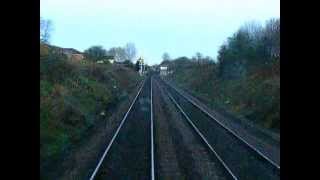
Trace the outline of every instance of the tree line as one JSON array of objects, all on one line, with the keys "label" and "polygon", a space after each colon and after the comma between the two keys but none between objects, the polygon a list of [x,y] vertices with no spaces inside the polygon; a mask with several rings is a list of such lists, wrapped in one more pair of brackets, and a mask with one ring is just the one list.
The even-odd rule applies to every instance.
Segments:
[{"label": "tree line", "polygon": [[162,64],[168,64],[172,68],[177,67],[173,64],[181,64],[182,60],[185,63],[190,63],[201,68],[205,68],[205,64],[213,64],[217,73],[216,76],[220,78],[227,79],[243,78],[259,69],[277,64],[277,66],[280,66],[280,19],[269,19],[264,26],[256,22],[250,22],[245,24],[241,27],[230,37],[228,37],[226,42],[219,47],[217,60],[215,60],[209,56],[205,56],[198,52],[192,58],[184,57],[180,57],[175,59],[171,59],[169,53],[165,52],[162,57]]},{"label": "tree line", "polygon": [[95,46],[92,46],[84,51],[84,55],[89,59],[95,61],[96,61],[100,60],[106,56],[113,56],[116,61],[121,62],[129,61],[132,62],[136,56],[137,52],[137,50],[134,44],[135,43],[128,43],[123,47],[113,47],[108,50],[104,49],[103,47],[99,45]]},{"label": "tree line", "polygon": [[193,57],[180,57],[172,60],[167,52],[163,56],[163,60],[161,64],[169,67],[170,71],[168,78],[205,100],[209,105],[215,109],[219,108],[223,112],[229,112],[245,122],[248,119],[267,128],[279,131],[280,125],[280,19],[270,19],[263,26],[255,22],[246,23],[234,33],[220,46],[216,60],[197,52]]},{"label": "tree line", "polygon": [[245,77],[249,74],[256,70],[261,68],[266,67],[275,63],[279,63],[280,59],[280,19],[272,19],[266,22],[265,28],[256,23],[247,23],[236,32],[233,36],[228,38],[227,42],[220,47],[218,54],[219,72],[219,76],[223,78],[232,78]]},{"label": "tree line", "polygon": [[[95,45],[90,47],[84,51],[84,54],[87,59],[94,61],[98,61],[102,59],[106,56],[112,56],[115,60],[119,62],[123,62],[129,64],[130,66],[134,66],[132,63],[134,60],[136,56],[137,52],[137,50],[134,43],[129,42],[123,47],[113,47],[108,50],[106,50],[103,46],[99,45]],[[51,20],[40,17],[40,41],[41,43],[50,44],[51,36],[51,34],[53,30],[53,24]]]},{"label": "tree line", "polygon": [[53,25],[51,20],[42,18],[41,16],[40,19],[40,42],[45,43],[49,43],[51,37],[51,33],[53,29]]}]

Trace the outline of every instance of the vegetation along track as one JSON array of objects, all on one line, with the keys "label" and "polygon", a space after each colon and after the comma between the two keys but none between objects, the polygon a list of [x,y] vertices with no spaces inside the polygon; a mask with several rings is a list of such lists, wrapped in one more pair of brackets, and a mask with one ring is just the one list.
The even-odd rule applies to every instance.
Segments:
[{"label": "vegetation along track", "polygon": [[89,180],[96,179],[137,179],[141,180],[146,179],[153,179],[154,175],[153,141],[152,104],[151,93],[151,78],[147,77],[120,124],[112,139],[109,143],[103,155],[100,159]]},{"label": "vegetation along track", "polygon": [[235,179],[280,179],[280,166],[274,163],[260,152],[240,138],[226,127],[221,124],[199,107],[180,94],[173,88],[158,78],[153,78],[165,88],[172,101],[174,101],[182,113],[187,119],[189,123],[199,134],[204,140],[221,159],[225,167],[229,169],[230,173],[232,173]]}]

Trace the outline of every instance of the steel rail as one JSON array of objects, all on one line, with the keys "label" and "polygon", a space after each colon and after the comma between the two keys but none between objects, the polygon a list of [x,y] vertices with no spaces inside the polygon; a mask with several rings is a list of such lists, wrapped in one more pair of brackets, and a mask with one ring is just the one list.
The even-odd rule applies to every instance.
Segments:
[{"label": "steel rail", "polygon": [[90,180],[93,180],[95,177],[104,159],[112,145],[120,130],[127,118],[127,117],[131,110],[137,99],[140,94],[141,91],[144,86],[146,80],[144,80],[137,94],[134,99],[125,115],[122,120],[119,126],[116,131],[107,147],[99,161],[94,171],[90,177]]},{"label": "steel rail", "polygon": [[[180,111],[187,120],[187,121],[192,127],[195,132],[199,135],[201,139],[205,144],[214,154],[219,161],[228,173],[234,180],[238,180],[238,179],[226,164],[218,154],[209,143],[208,141],[200,131],[195,125],[192,121],[180,106],[172,96],[169,91],[166,91],[168,95],[171,100]],[[156,84],[160,87],[158,83]]]},{"label": "steel rail", "polygon": [[152,77],[150,77],[151,81],[151,86],[150,84],[151,88],[150,87],[151,91],[151,104],[150,102],[151,110],[151,132],[150,130],[151,134],[151,180],[155,180],[154,162],[154,134],[153,130],[154,132],[153,117],[153,100],[152,95],[153,97],[152,88]]},{"label": "steel rail", "polygon": [[181,93],[173,86],[163,80],[162,80],[165,84],[173,89],[180,95],[195,106],[199,109],[216,122],[222,127],[238,139],[240,140],[255,152],[258,154],[279,170],[280,170],[280,165],[279,165],[265,155],[253,146],[247,142],[247,141],[242,138],[229,128],[216,119],[216,117],[215,117],[208,112],[203,108],[196,103],[191,99],[187,97]]}]

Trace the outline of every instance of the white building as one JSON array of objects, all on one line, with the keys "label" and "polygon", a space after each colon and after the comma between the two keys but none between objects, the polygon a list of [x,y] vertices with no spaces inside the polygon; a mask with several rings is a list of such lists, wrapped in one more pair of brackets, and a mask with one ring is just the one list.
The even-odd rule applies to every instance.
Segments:
[{"label": "white building", "polygon": [[97,61],[98,64],[103,64],[105,62],[102,60]]},{"label": "white building", "polygon": [[115,61],[115,57],[113,56],[104,56],[103,59],[105,61],[109,61],[112,65]]},{"label": "white building", "polygon": [[168,74],[168,67],[166,66],[160,66],[160,76],[167,76]]},{"label": "white building", "polygon": [[114,56],[106,56],[102,57],[99,61],[96,62],[99,64],[107,63],[109,61],[112,65],[115,61]]}]

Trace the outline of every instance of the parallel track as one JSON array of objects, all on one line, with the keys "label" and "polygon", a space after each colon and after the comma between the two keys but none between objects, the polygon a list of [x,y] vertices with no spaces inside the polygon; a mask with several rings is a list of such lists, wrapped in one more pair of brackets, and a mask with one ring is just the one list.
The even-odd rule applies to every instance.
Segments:
[{"label": "parallel track", "polygon": [[[106,160],[111,155],[113,155],[113,160],[109,160],[107,164],[114,162],[115,153],[119,151],[113,148],[113,144],[118,141],[120,142],[117,137],[123,132],[120,136],[121,142],[124,143],[123,137],[129,136],[126,132],[133,132],[128,130],[128,126],[131,121],[126,123],[124,130],[121,130],[128,118],[128,116],[133,117],[132,112],[132,108],[135,114],[139,113],[139,117],[143,112],[135,109],[144,107],[140,107],[141,103],[146,100],[146,98],[150,98],[150,106],[147,111],[150,112],[150,122],[145,116],[143,121],[135,122],[133,118],[131,123],[136,124],[132,126],[140,132],[140,137],[146,131],[149,133],[148,142],[141,144],[144,140],[136,139],[147,154],[151,155],[147,158],[141,158],[147,160],[142,168],[150,168],[149,172],[146,171],[142,178],[155,180],[155,160],[154,131],[153,96],[152,80],[159,86],[162,86],[169,98],[187,121],[193,130],[200,138],[204,145],[220,163],[223,168],[221,170],[225,172],[227,178],[235,180],[242,179],[255,179],[253,177],[262,172],[261,176],[264,176],[269,173],[272,174],[262,178],[258,177],[256,178],[258,179],[280,179],[280,165],[275,163],[258,150],[220,122],[209,113],[196,103],[182,94],[174,87],[160,79],[156,78],[148,77],[142,84],[137,94],[131,104],[128,110],[125,114],[113,136],[91,175],[90,180],[96,179],[100,171],[105,168]],[[227,136],[228,141],[234,141],[240,152],[237,154],[235,150],[230,149],[225,152],[221,151],[220,145],[213,142],[220,142],[213,139],[209,132],[203,129],[199,123],[208,123],[204,126],[210,126],[210,124],[201,116],[203,118],[194,119],[196,116],[191,113],[199,113],[199,112],[203,113],[217,124],[220,130],[214,130],[216,134],[217,138],[223,138],[223,136]],[[234,163],[240,164],[244,162],[232,162],[228,156],[241,156],[241,152],[246,152],[246,155],[253,156],[255,163],[263,163],[257,165],[258,171],[252,174],[252,165],[246,165],[244,172],[236,168],[240,165],[235,166]],[[144,129],[142,126],[141,132],[137,123],[144,123],[144,122],[148,124]],[[198,110],[185,109],[186,107],[190,108],[192,106],[187,106],[182,102],[192,104],[193,108]],[[150,95],[145,93],[149,90],[146,86],[150,81]],[[119,164],[115,166],[117,172],[121,174],[123,171],[117,169]],[[140,97],[143,91],[146,97],[144,98]],[[119,149],[121,149],[121,143],[116,143]],[[124,177],[130,174],[122,174]],[[221,134],[218,133],[223,131],[227,131]],[[121,159],[127,161],[131,161],[128,159]],[[225,153],[232,153],[226,156]],[[245,158],[245,161],[251,158]],[[246,163],[251,163],[251,161],[247,161]],[[238,157],[234,159],[240,160]],[[268,170],[271,166],[272,170]],[[122,157],[129,157],[125,155]],[[139,104],[137,103],[139,98]],[[110,149],[114,149],[111,152]],[[269,165],[265,165],[266,162]],[[268,172],[264,172],[265,169]],[[244,175],[240,173],[246,173]]]},{"label": "parallel track", "polygon": [[262,157],[268,162],[274,166],[276,168],[280,170],[280,165],[275,162],[269,158],[260,151],[245,140],[242,138],[229,128],[223,124],[219,121],[203,108],[196,103],[191,99],[180,93],[176,88],[165,82],[167,86],[168,86],[173,89],[180,95],[195,106],[196,107],[198,108],[204,113],[219,124],[219,125],[225,129],[245,144],[251,149],[261,156]]},{"label": "parallel track", "polygon": [[[198,109],[208,117],[218,124],[220,128],[222,128],[226,131],[232,136],[236,139],[243,144],[249,149],[251,155],[252,154],[256,157],[263,160],[265,164],[266,163],[269,164],[266,169],[269,168],[275,175],[276,179],[280,178],[280,166],[271,160],[258,150],[243,139],[227,127],[221,123],[209,113],[196,103],[187,97],[182,94],[174,87],[164,81],[160,79],[156,81],[160,81],[165,87],[168,87],[167,92],[168,95],[173,102],[178,108],[179,110],[187,120],[189,123],[193,128],[199,135],[207,145],[209,148],[217,157],[233,178],[235,179],[239,178],[239,175],[236,175],[237,173],[232,172],[232,168],[227,167],[228,163],[229,162],[225,162],[212,147],[212,143],[210,146],[210,137],[204,137],[209,135],[208,134],[208,133],[203,134],[191,119],[190,117],[191,113],[189,108],[188,113],[185,113],[185,111],[179,104],[176,99],[182,98],[193,105],[193,107]],[[174,95],[174,96],[169,92],[170,91],[175,94]],[[203,120],[200,118],[198,122]],[[208,123],[206,126],[210,126]],[[175,96],[176,98],[173,97]]]},{"label": "parallel track", "polygon": [[[218,154],[210,144],[206,138],[200,131],[192,121],[190,118],[177,102],[170,93],[171,92],[165,91],[169,98],[177,108],[179,111],[187,121],[188,123],[191,127],[191,131],[195,133],[195,136],[199,136],[200,138],[201,144],[203,144],[206,150],[207,148],[209,153],[210,152],[211,155],[213,155],[213,159],[217,159],[217,161],[222,167],[222,169],[220,170],[224,171],[224,174],[227,179],[238,180],[238,179],[226,164],[224,161]],[[161,87],[160,83],[156,82],[155,82],[159,88],[164,90],[166,88]],[[215,171],[219,169],[214,169]],[[199,154],[198,154],[199,156],[201,155]]]}]

